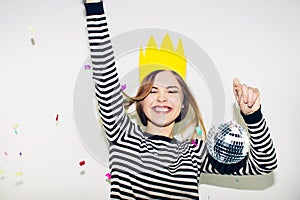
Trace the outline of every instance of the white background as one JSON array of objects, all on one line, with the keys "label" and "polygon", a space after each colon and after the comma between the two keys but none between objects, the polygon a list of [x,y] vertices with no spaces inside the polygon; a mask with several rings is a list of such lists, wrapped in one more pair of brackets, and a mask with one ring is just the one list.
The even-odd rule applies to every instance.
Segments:
[{"label": "white background", "polygon": [[[28,199],[32,200],[73,199],[108,199],[109,185],[105,180],[108,169],[96,161],[84,148],[76,131],[73,115],[73,91],[77,75],[83,63],[89,55],[83,5],[80,0],[48,1],[29,0],[25,1],[1,1],[0,12],[0,24],[1,28],[0,47],[1,54],[0,63],[0,200]],[[210,180],[210,176],[205,176],[200,187],[200,199],[222,200],[226,199],[263,200],[267,199],[278,200],[296,200],[300,199],[299,182],[300,178],[299,171],[300,158],[298,154],[300,137],[298,128],[300,91],[298,82],[300,71],[299,53],[300,49],[300,0],[252,0],[246,1],[232,0],[224,1],[220,0],[160,1],[129,0],[125,1],[109,0],[105,5],[110,26],[110,32],[112,36],[131,30],[150,27],[174,30],[192,39],[204,49],[213,61],[222,79],[226,96],[226,118],[231,119],[231,104],[234,98],[231,91],[233,77],[239,77],[244,83],[260,88],[263,112],[271,129],[278,156],[278,168],[265,179],[260,177],[240,178],[236,181],[236,177],[217,177],[218,182]],[[17,135],[12,128],[14,124],[19,124]],[[87,165],[79,166],[80,160],[85,160]],[[36,45],[32,46],[30,38],[35,39]],[[30,33],[30,26],[34,26],[35,32]],[[56,114],[59,114],[59,124],[55,120]],[[17,176],[16,172],[23,172],[22,176]],[[271,184],[267,181],[275,179]],[[217,179],[211,175],[211,180]],[[79,174],[84,170],[85,175]],[[24,153],[21,157],[18,152]]]}]

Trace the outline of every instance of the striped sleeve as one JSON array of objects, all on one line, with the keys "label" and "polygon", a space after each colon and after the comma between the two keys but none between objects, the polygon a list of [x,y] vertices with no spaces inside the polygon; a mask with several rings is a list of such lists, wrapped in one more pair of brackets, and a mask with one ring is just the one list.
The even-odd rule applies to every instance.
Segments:
[{"label": "striped sleeve", "polygon": [[93,78],[95,82],[95,94],[97,101],[101,120],[109,140],[113,141],[117,140],[124,131],[124,124],[128,116],[124,114],[123,101],[123,97],[121,92],[120,85],[116,68],[114,55],[109,33],[107,21],[104,11],[103,2],[97,3],[85,3],[87,30],[93,68]]},{"label": "striped sleeve", "polygon": [[277,168],[277,161],[276,154],[269,128],[261,112],[261,109],[250,115],[242,115],[247,126],[250,137],[250,149],[246,158],[238,163],[234,164],[224,164],[220,163],[214,160],[208,153],[202,167],[202,171],[205,173],[222,174],[245,175],[261,175],[266,174],[271,172]]}]

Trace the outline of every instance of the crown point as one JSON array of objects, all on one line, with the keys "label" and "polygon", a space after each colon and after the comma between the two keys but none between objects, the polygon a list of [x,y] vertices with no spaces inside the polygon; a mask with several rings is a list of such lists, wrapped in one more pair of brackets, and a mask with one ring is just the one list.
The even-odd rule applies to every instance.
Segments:
[{"label": "crown point", "polygon": [[153,36],[154,35],[151,35],[148,42],[147,48],[157,48],[157,45],[155,40]]},{"label": "crown point", "polygon": [[183,46],[182,41],[183,40],[179,39],[176,51],[179,55],[184,56],[184,50]]},{"label": "crown point", "polygon": [[166,50],[174,51],[174,47],[171,39],[168,33],[166,33],[164,37],[163,41],[160,48]]}]

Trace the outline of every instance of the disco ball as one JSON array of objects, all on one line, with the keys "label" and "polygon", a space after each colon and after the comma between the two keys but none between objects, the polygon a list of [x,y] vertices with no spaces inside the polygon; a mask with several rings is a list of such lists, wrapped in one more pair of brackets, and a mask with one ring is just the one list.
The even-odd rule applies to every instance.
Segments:
[{"label": "disco ball", "polygon": [[231,164],[236,163],[242,160],[247,154],[249,150],[249,138],[245,130],[238,124],[234,121],[230,121],[216,126],[213,126],[210,130],[207,136],[206,146],[210,155],[216,160],[221,163],[227,164]]}]

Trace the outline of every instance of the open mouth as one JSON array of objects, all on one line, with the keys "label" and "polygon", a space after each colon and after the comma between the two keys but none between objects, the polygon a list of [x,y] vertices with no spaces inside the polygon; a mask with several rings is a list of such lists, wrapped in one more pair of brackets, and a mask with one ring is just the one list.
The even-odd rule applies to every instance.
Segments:
[{"label": "open mouth", "polygon": [[152,110],[157,113],[160,114],[166,114],[170,112],[171,110],[172,112],[172,108],[168,106],[155,106],[151,108],[153,109]]}]

